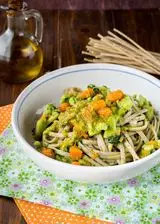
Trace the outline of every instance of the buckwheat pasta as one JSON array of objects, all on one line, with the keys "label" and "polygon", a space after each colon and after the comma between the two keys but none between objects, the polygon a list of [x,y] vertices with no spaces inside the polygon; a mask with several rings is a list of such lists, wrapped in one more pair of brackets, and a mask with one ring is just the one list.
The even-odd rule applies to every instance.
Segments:
[{"label": "buckwheat pasta", "polygon": [[160,147],[159,134],[160,122],[159,115],[148,100],[144,97],[138,94],[131,96],[126,94],[120,90],[111,91],[108,87],[104,86],[97,87],[91,83],[84,91],[77,88],[73,88],[67,89],[61,98],[59,107],[56,107],[52,104],[47,104],[41,116],[37,122],[34,131],[34,136],[35,140],[34,144],[38,151],[54,159],[64,162],[77,165],[94,166],[106,166],[119,165],[138,160],[152,153]]}]

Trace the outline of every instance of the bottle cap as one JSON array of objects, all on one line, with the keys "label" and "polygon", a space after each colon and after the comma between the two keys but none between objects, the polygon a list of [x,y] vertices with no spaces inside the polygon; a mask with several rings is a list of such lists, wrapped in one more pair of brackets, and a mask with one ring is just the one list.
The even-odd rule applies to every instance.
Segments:
[{"label": "bottle cap", "polygon": [[16,13],[16,11],[20,11],[22,9],[23,5],[23,1],[21,0],[8,0],[8,7],[7,14],[11,16],[14,16]]}]

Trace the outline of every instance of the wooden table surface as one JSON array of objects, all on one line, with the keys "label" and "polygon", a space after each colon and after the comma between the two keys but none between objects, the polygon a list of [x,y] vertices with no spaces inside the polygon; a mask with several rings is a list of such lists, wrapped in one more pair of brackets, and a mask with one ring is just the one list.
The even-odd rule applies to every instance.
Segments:
[{"label": "wooden table surface", "polygon": [[[157,8],[157,10],[118,11],[71,11],[64,11],[42,10],[41,12],[43,16],[45,25],[44,30],[44,35],[42,47],[44,52],[44,72],[50,71],[62,67],[80,63],[84,63],[82,54],[80,50],[84,49],[89,37],[96,37],[97,33],[106,34],[107,30],[111,30],[115,27],[124,32],[144,47],[149,50],[160,52],[160,12]],[[26,223],[12,199],[0,197],[0,224],[22,224]],[[29,83],[14,85],[4,83],[0,79],[0,106],[6,105],[14,102],[20,93]],[[2,25],[4,20],[0,20],[0,28]]]}]

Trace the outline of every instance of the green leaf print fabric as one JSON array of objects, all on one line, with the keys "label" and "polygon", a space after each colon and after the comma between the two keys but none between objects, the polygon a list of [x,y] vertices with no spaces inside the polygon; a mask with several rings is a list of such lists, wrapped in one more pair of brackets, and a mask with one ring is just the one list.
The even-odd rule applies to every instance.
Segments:
[{"label": "green leaf print fabric", "polygon": [[94,217],[103,220],[112,220],[117,224],[155,224],[160,223],[160,165],[158,165],[143,175],[125,181],[112,184],[104,184],[100,185],[96,184],[84,184],[67,180],[61,180],[47,171],[41,170],[23,151],[16,139],[10,126],[5,130],[0,138],[0,194],[2,195],[30,201],[57,208],[78,214]]}]

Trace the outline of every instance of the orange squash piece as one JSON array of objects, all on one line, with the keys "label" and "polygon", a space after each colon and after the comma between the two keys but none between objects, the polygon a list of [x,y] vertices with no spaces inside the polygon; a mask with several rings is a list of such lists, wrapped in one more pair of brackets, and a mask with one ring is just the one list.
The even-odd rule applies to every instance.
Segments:
[{"label": "orange squash piece", "polygon": [[84,99],[88,99],[86,98],[90,97],[94,95],[94,90],[91,88],[89,88],[85,90],[79,94],[79,98]]},{"label": "orange squash piece", "polygon": [[92,102],[92,106],[94,110],[98,110],[103,108],[106,107],[106,104],[104,100],[102,99],[98,100]]},{"label": "orange squash piece", "polygon": [[76,146],[71,146],[69,151],[70,157],[72,160],[78,160],[82,158],[82,151]]},{"label": "orange squash piece", "polygon": [[42,148],[42,152],[41,150],[42,154],[43,154],[49,157],[54,158],[55,154],[53,150],[49,148]]},{"label": "orange squash piece", "polygon": [[61,104],[60,104],[59,108],[61,112],[65,112],[70,106],[70,104],[66,102],[65,102]]},{"label": "orange squash piece", "polygon": [[81,164],[77,161],[72,162],[73,165],[79,165]]},{"label": "orange squash piece", "polygon": [[108,107],[104,107],[106,108],[102,108],[97,111],[97,113],[102,117],[106,117],[104,118],[111,116],[112,114],[112,110]]},{"label": "orange squash piece", "polygon": [[118,100],[120,100],[124,97],[124,93],[120,90],[115,90],[117,91],[113,91],[109,93],[108,92],[107,98],[109,101],[114,102]]}]

